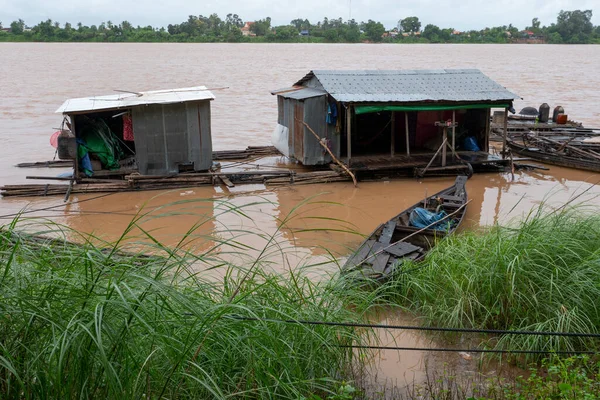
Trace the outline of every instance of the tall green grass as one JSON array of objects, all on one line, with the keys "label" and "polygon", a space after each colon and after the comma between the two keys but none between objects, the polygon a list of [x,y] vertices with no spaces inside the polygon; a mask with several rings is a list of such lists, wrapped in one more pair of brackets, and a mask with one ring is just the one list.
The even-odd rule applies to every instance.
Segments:
[{"label": "tall green grass", "polygon": [[[399,303],[423,315],[427,323],[434,326],[569,332],[598,332],[600,324],[600,215],[587,213],[577,208],[566,208],[548,214],[541,208],[532,213],[516,227],[494,226],[482,232],[468,232],[448,237],[437,245],[422,264],[413,266],[411,272],[399,274],[380,290],[395,298]],[[504,336],[499,340],[498,347],[513,349],[544,350],[586,350],[598,347],[598,339],[532,336]]]},{"label": "tall green grass", "polygon": [[[290,271],[286,276],[266,273],[264,256],[281,247],[275,240],[276,233],[263,237],[267,243],[252,263],[236,268],[223,261],[211,261],[222,270],[221,280],[197,271],[198,263],[208,260],[181,249],[167,249],[155,241],[153,247],[167,256],[148,256],[144,252],[123,254],[120,249],[127,232],[114,244],[94,245],[98,238],[89,238],[80,246],[58,241],[39,241],[17,232],[14,223],[0,230],[0,394],[7,399],[145,398],[152,399],[177,398],[283,398],[296,399],[317,394],[324,397],[336,393],[343,381],[351,379],[356,360],[364,355],[347,347],[362,342],[369,335],[351,328],[240,320],[237,316],[278,319],[358,322],[368,305],[348,308],[348,299],[359,302],[371,297],[343,279],[312,281],[300,272]],[[226,244],[238,246],[240,252],[249,251],[234,239],[226,239]],[[48,231],[58,230],[57,226],[47,226]],[[133,231],[135,219],[126,231]]]}]

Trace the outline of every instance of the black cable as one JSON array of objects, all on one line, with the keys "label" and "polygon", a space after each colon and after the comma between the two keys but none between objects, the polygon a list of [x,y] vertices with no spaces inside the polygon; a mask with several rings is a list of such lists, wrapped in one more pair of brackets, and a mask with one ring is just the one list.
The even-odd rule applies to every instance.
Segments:
[{"label": "black cable", "polygon": [[392,325],[361,323],[334,322],[328,321],[289,320],[285,320],[266,318],[249,317],[236,315],[228,315],[229,318],[245,321],[256,321],[280,323],[333,326],[347,327],[384,329],[397,330],[413,330],[424,331],[447,332],[474,333],[492,334],[515,335],[553,336],[562,337],[585,337],[600,338],[600,334],[596,333],[557,332],[537,331],[501,330],[461,328],[425,327],[414,326]]},{"label": "black cable", "polygon": [[592,351],[561,351],[539,350],[514,350],[492,349],[464,349],[442,348],[423,348],[401,347],[373,346],[365,345],[361,346],[347,345],[341,345],[340,348],[364,349],[387,350],[414,351],[446,352],[484,353],[516,354],[598,354],[598,352]]}]

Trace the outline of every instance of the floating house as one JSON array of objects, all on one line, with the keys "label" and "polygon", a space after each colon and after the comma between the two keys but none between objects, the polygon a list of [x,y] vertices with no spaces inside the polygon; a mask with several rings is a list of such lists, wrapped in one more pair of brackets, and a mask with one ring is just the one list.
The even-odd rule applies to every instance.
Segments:
[{"label": "floating house", "polygon": [[64,122],[70,137],[69,146],[73,146],[73,150],[66,152],[71,154],[71,158],[77,158],[75,169],[75,176],[101,177],[120,176],[137,172],[143,175],[159,175],[176,174],[184,170],[199,171],[208,170],[212,165],[212,150],[210,101],[214,99],[213,95],[205,86],[187,88],[142,92],[124,92],[112,95],[81,98],[67,100],[56,112],[64,115]]},{"label": "floating house", "polygon": [[489,154],[490,114],[492,108],[511,109],[513,100],[520,98],[477,70],[462,69],[458,70],[366,70],[354,71],[320,70],[311,71],[291,87],[273,91],[278,101],[278,123],[273,135],[273,142],[283,154],[305,165],[318,165],[333,162],[325,145],[336,158],[357,169],[421,168],[432,164],[445,166],[468,162],[473,164],[497,162],[499,158]]}]

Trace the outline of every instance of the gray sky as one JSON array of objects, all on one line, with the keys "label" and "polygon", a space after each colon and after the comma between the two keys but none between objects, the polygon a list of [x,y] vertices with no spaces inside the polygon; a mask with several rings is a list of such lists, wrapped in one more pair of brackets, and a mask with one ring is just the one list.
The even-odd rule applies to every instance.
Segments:
[{"label": "gray sky", "polygon": [[288,24],[294,18],[308,18],[313,24],[324,17],[348,19],[351,5],[351,16],[360,22],[370,19],[382,22],[388,29],[396,26],[397,21],[408,16],[418,16],[424,27],[428,22],[443,27],[452,27],[459,30],[478,29],[511,23],[521,29],[530,24],[532,18],[538,17],[544,26],[555,22],[559,10],[590,9],[594,11],[593,23],[600,26],[600,0],[436,0],[341,0],[330,2],[319,0],[248,0],[244,1],[226,0],[165,0],[161,1],[135,0],[0,0],[0,21],[6,26],[15,19],[22,18],[29,25],[34,25],[49,18],[62,23],[70,22],[74,25],[78,22],[90,25],[110,20],[116,24],[126,19],[135,25],[166,26],[170,23],[179,23],[187,19],[188,15],[208,15],[216,12],[223,20],[228,13],[237,13],[245,22],[270,16],[274,25]]}]

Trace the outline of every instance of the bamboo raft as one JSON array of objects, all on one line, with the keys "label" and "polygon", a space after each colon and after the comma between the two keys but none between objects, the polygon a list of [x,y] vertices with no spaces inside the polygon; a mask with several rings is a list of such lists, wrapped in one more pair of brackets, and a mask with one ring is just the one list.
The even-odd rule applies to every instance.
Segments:
[{"label": "bamboo raft", "polygon": [[[40,184],[6,185],[0,187],[0,195],[7,197],[51,196],[90,193],[143,191],[150,190],[165,190],[169,189],[213,185],[224,185],[231,187],[237,184],[263,184],[269,186],[276,186],[292,184],[310,184],[348,181],[352,179],[346,174],[333,171],[316,171],[297,173],[292,170],[279,170],[271,171],[256,170],[252,171],[216,172],[180,174],[171,176],[151,176],[132,174],[125,176],[123,180],[113,180],[86,178],[82,179],[78,183],[68,184]],[[70,183],[70,178],[53,178],[56,180]],[[35,179],[49,179],[46,177],[28,177]]]},{"label": "bamboo raft", "polygon": [[[213,151],[212,155],[214,161],[229,160],[239,160],[258,157],[275,156],[282,155],[274,146],[250,146],[243,150],[229,150]],[[27,162],[14,165],[19,168],[69,168],[73,166],[73,160],[49,160],[51,161]]]}]

